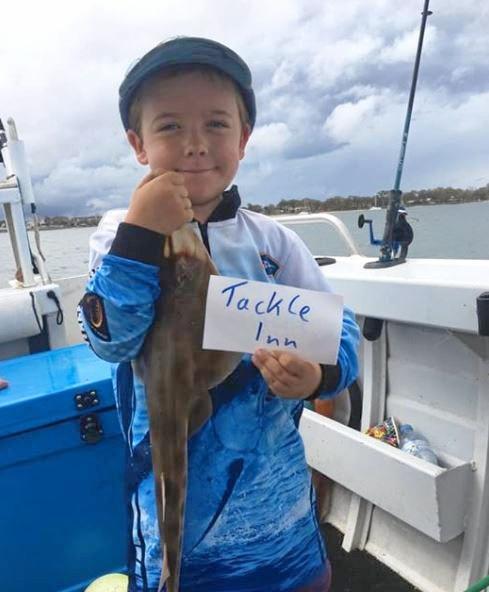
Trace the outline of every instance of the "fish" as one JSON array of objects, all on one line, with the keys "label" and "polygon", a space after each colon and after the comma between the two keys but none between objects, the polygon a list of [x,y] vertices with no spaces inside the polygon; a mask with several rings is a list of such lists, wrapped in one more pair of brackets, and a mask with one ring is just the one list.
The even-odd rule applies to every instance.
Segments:
[{"label": "fish", "polygon": [[163,560],[159,591],[166,582],[168,592],[178,592],[180,575],[187,482],[187,440],[204,425],[212,414],[212,402],[208,391],[230,375],[240,362],[242,354],[202,349],[207,290],[210,276],[219,274],[203,243],[188,224],[165,238],[160,276],[162,293],[155,306],[155,318],[136,362],[136,371],[145,384],[149,417],[152,462],[154,474],[158,522]]}]

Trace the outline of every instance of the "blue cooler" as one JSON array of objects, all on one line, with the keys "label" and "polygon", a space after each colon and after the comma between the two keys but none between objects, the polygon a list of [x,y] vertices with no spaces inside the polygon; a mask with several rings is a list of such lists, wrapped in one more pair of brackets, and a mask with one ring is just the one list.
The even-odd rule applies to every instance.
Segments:
[{"label": "blue cooler", "polygon": [[115,406],[109,365],[96,357],[86,344],[0,362],[0,377],[9,381],[9,388],[0,392],[0,591],[5,592],[81,592],[93,580],[102,574],[126,571],[127,533],[128,524],[123,480],[124,462],[124,446]]}]

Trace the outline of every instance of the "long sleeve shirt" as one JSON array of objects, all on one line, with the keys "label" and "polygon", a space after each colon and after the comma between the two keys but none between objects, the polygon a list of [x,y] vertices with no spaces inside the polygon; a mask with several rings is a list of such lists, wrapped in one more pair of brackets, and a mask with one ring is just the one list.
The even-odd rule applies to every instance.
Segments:
[{"label": "long sleeve shirt", "polygon": [[[315,500],[298,426],[304,402],[273,396],[248,355],[244,355],[236,370],[221,384],[210,390],[214,413],[206,424],[188,441],[188,480],[181,580],[181,591],[289,592],[317,578],[325,568],[326,554],[315,516]],[[154,318],[155,303],[166,288],[159,285],[159,259],[165,237],[154,232],[124,223],[125,210],[114,210],[106,214],[90,242],[90,262],[93,272],[80,308],[83,327],[91,346],[100,357],[115,363],[113,375],[121,424],[128,446],[128,502],[131,514],[130,553],[130,592],[157,589],[161,570],[161,557],[151,464],[148,415],[144,388],[132,371],[131,362],[136,359]],[[237,189],[232,187],[206,224],[191,223],[196,233],[201,237],[221,275],[288,285],[313,290],[330,291],[325,276],[304,244],[295,233],[270,218],[241,208]],[[333,397],[351,384],[358,373],[357,350],[359,331],[352,312],[345,308],[337,365],[326,369],[325,378],[317,395],[323,398]]]}]

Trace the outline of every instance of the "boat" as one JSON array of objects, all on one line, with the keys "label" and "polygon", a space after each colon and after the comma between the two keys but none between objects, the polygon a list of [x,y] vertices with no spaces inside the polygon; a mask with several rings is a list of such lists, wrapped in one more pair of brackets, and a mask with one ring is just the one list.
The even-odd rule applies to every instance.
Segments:
[{"label": "boat", "polygon": [[[345,550],[364,549],[424,592],[461,592],[488,573],[489,550],[489,260],[407,259],[402,265],[380,268],[364,267],[375,258],[362,256],[343,222],[329,213],[280,216],[279,221],[293,228],[309,224],[323,224],[326,233],[339,233],[350,255],[334,257],[314,254],[333,288],[356,313],[364,334],[361,346],[362,373],[359,382],[362,399],[360,430],[305,409],[300,426],[310,466],[333,480],[330,509],[323,518],[343,533]],[[124,535],[127,524],[122,486],[123,443],[117,419],[109,365],[96,357],[84,343],[76,320],[76,309],[88,277],[73,277],[51,282],[44,263],[34,275],[24,215],[26,197],[32,201],[24,152],[11,121],[10,138],[1,151],[9,165],[6,179],[0,183],[0,201],[4,206],[12,247],[21,273],[12,287],[0,290],[0,377],[9,382],[9,388],[0,392],[0,486],[2,490],[0,552],[1,589],[10,592],[35,588],[39,592],[82,592],[98,575],[125,571]],[[436,466],[367,436],[363,431],[392,415],[413,425],[427,435],[442,465]]]},{"label": "boat", "polygon": [[[345,393],[346,406],[360,404],[359,425],[351,426],[350,411],[336,410],[330,418],[306,408],[300,424],[309,466],[332,481],[329,505],[324,507],[320,518],[343,533],[343,549],[366,551],[423,592],[457,592],[482,590],[489,570],[489,260],[421,259],[389,257],[384,247],[379,259],[362,255],[344,223],[331,213],[303,214],[277,217],[280,222],[296,230],[307,224],[322,225],[325,234],[335,233],[344,241],[349,255],[313,253],[332,287],[355,312],[362,331],[360,377],[354,386],[361,396]],[[7,592],[83,592],[96,578],[111,573],[124,573],[127,561],[124,542],[128,526],[123,489],[124,443],[117,417],[109,364],[97,358],[84,342],[77,323],[76,308],[86,285],[87,275],[51,281],[39,240],[34,251],[29,242],[24,211],[37,212],[24,148],[11,119],[7,131],[0,130],[1,153],[5,164],[5,179],[0,182],[0,198],[18,271],[11,287],[0,290],[0,376],[9,386],[0,392],[0,525],[0,558],[1,590]],[[390,417],[412,424],[427,437],[439,460],[438,466],[368,436],[366,430]],[[393,207],[398,209],[397,194],[393,195]]]}]

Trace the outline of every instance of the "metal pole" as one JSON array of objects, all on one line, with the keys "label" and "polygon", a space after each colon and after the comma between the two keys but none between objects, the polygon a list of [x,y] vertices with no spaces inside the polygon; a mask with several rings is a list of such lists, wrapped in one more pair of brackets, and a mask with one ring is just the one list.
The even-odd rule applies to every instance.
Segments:
[{"label": "metal pole", "polygon": [[425,0],[424,5],[416,55],[411,86],[403,132],[401,146],[397,170],[393,189],[390,193],[389,204],[387,209],[385,225],[381,249],[381,253],[379,261],[366,265],[370,267],[380,267],[400,263],[400,260],[393,260],[392,255],[392,237],[393,231],[397,218],[401,200],[401,196],[400,185],[404,162],[414,100],[417,82],[427,17],[433,13],[428,10],[430,0]]},{"label": "metal pole", "polygon": [[416,88],[423,43],[427,17],[433,13],[428,10],[430,0],[425,0],[424,9],[422,15],[422,19],[418,42],[417,50],[410,93],[403,132],[398,165],[394,186],[394,191],[398,191],[400,188],[400,184],[403,168],[407,142],[411,119]]},{"label": "metal pole", "polygon": [[2,155],[8,180],[0,183],[0,191],[7,193],[0,196],[0,203],[3,204],[7,226],[17,268],[17,275],[21,284],[25,287],[36,285],[31,260],[30,249],[23,208],[21,190],[10,152],[10,144],[19,141],[14,121],[10,119],[8,121],[9,137],[8,141],[2,125],[0,137]]}]

